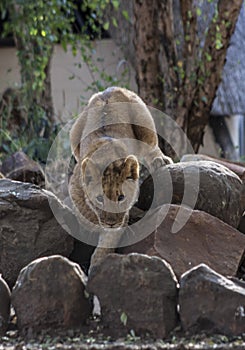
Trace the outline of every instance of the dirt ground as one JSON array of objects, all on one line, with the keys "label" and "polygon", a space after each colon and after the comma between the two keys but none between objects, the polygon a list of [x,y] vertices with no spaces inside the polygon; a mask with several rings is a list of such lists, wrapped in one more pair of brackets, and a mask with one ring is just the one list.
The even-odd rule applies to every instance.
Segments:
[{"label": "dirt ground", "polygon": [[6,336],[0,338],[0,350],[42,350],[46,349],[55,350],[119,350],[204,350],[245,350],[245,333],[241,336],[231,338],[221,335],[208,336],[204,334],[192,336],[178,336],[174,335],[170,338],[166,340],[161,340],[153,341],[150,339],[141,339],[135,336],[133,332],[126,337],[116,340],[110,338],[100,334],[93,334],[93,333],[85,335],[81,333],[76,333],[73,331],[67,331],[63,334],[55,335],[48,335],[46,334],[33,337],[31,333],[24,337],[19,336],[18,331],[9,331]]}]

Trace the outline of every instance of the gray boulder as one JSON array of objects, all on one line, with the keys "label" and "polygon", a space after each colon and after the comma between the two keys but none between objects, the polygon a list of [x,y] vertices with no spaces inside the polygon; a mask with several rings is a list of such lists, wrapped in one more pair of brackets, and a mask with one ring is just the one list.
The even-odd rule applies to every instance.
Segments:
[{"label": "gray boulder", "polygon": [[1,166],[1,171],[5,176],[5,177],[9,178],[13,180],[32,183],[43,187],[45,182],[45,178],[44,173],[41,167],[38,163],[31,159],[22,151],[18,151],[5,159]]},{"label": "gray boulder", "polygon": [[93,269],[88,281],[87,288],[88,292],[97,296],[101,306],[101,310],[104,327],[109,328],[110,334],[119,337],[127,334],[133,329],[137,335],[144,335],[148,333],[155,338],[164,338],[177,326],[177,280],[169,264],[159,258],[138,254],[130,254],[125,256],[114,254],[109,254],[101,263]]},{"label": "gray boulder", "polygon": [[58,254],[69,256],[72,251],[74,239],[66,232],[56,220],[50,207],[50,202],[59,209],[59,212],[65,217],[68,212],[56,198],[53,194],[29,183],[25,183],[14,181],[7,179],[2,179],[0,182],[0,239],[1,243],[0,248],[0,271],[10,286],[13,286],[21,269],[33,260],[39,257]]},{"label": "gray boulder", "polygon": [[209,161],[191,161],[189,162],[182,162],[168,165],[156,171],[152,177],[148,177],[141,186],[138,207],[143,210],[148,210],[150,207],[155,208],[163,204],[169,203],[176,204],[182,204],[191,208],[204,211],[216,217],[234,227],[238,227],[241,216],[244,210],[243,189],[243,184],[240,178],[233,172],[221,164]]},{"label": "gray boulder", "polygon": [[11,301],[16,312],[18,329],[24,334],[31,331],[35,334],[36,333],[43,330],[52,330],[52,332],[62,329],[69,329],[79,327],[85,323],[90,313],[90,304],[85,292],[86,277],[78,265],[61,256],[56,255],[45,258],[41,258],[34,261],[21,270],[15,285],[13,289]]},{"label": "gray boulder", "polygon": [[245,283],[232,281],[217,273],[204,264],[195,267],[183,275],[180,280],[179,307],[180,305],[180,317],[182,326],[185,331],[189,331],[196,334],[203,331],[211,333],[218,333],[228,335],[240,335],[245,332]]},{"label": "gray boulder", "polygon": [[184,272],[201,263],[205,263],[216,271],[224,275],[236,276],[245,252],[245,235],[217,218],[202,211],[194,210],[176,205],[164,205],[159,209],[152,212],[152,215],[161,216],[163,220],[159,227],[150,234],[144,239],[128,247],[121,248],[120,252],[126,254],[134,252],[145,254],[152,256],[158,256],[167,261],[172,267],[178,279]]}]

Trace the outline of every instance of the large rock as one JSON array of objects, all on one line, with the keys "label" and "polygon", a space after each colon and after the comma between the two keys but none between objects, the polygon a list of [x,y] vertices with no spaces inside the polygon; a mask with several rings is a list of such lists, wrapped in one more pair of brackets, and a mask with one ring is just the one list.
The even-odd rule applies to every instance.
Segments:
[{"label": "large rock", "polygon": [[205,212],[193,210],[175,205],[165,205],[160,208],[161,214],[164,219],[158,228],[151,234],[143,240],[133,245],[119,249],[124,254],[135,252],[161,257],[169,263],[178,277],[191,268],[201,263],[205,263],[221,274],[235,276],[245,250],[245,236],[237,230]]},{"label": "large rock", "polygon": [[142,335],[148,333],[155,338],[164,338],[174,329],[177,324],[177,280],[169,264],[162,260],[156,257],[150,257],[139,254],[132,254],[125,256],[114,254],[109,254],[96,269],[93,269],[88,281],[87,290],[97,296],[100,302],[102,314],[102,318],[104,325],[110,329],[111,334],[117,337],[126,334],[133,329],[137,335]]},{"label": "large rock", "polygon": [[240,178],[233,172],[222,165],[208,161],[191,162],[184,162],[168,165],[158,170],[154,173],[154,183],[152,176],[145,180],[140,189],[140,195],[138,203],[138,207],[144,210],[148,210],[151,205],[154,208],[166,203],[179,204],[183,204],[192,208],[204,211],[218,218],[234,227],[238,227],[241,216],[244,210],[243,189],[243,184]]},{"label": "large rock", "polygon": [[0,274],[0,336],[5,334],[4,333],[6,332],[10,315],[10,297],[11,293],[9,288],[7,284]]},{"label": "large rock", "polygon": [[181,278],[180,283],[179,302],[181,323],[184,330],[199,333],[203,331],[211,333],[219,333],[229,335],[239,335],[245,332],[245,283],[240,282],[236,283],[215,272],[206,265],[202,264],[186,272]]},{"label": "large rock", "polygon": [[6,179],[1,179],[0,184],[0,271],[10,286],[13,286],[20,270],[31,261],[39,257],[56,254],[60,254],[65,256],[69,256],[73,248],[73,243],[74,239],[59,225],[50,208],[49,203],[51,202],[58,207],[60,212],[65,217],[67,210],[56,198],[53,194],[45,190],[41,190],[36,186],[31,184],[14,181]]},{"label": "large rock", "polygon": [[40,186],[44,186],[45,180],[44,172],[39,164],[31,159],[22,151],[18,151],[4,160],[1,166],[1,170],[5,177],[9,178],[13,180],[32,183]]},{"label": "large rock", "polygon": [[86,321],[90,313],[90,304],[85,292],[86,277],[78,265],[61,256],[56,255],[45,258],[41,258],[34,261],[21,270],[13,290],[11,300],[17,316],[18,329],[23,333],[31,330],[35,333],[44,330],[50,330],[69,329],[79,327]]},{"label": "large rock", "polygon": [[222,158],[217,158],[209,156],[202,154],[185,154],[180,160],[180,162],[200,161],[212,161],[216,163],[218,163],[226,167],[232,171],[239,176],[240,179],[244,181],[245,179],[245,164],[240,162],[234,162],[230,160]]}]

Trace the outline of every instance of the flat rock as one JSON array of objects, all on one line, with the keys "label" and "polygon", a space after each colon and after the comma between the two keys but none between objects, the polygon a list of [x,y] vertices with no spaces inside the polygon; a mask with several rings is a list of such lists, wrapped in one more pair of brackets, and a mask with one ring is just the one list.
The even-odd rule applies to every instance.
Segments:
[{"label": "flat rock", "polygon": [[23,334],[30,330],[35,333],[44,330],[50,330],[69,329],[78,327],[85,323],[90,313],[90,304],[88,299],[85,294],[85,289],[86,277],[78,265],[61,256],[58,255],[45,258],[41,258],[34,261],[21,270],[15,285],[13,289],[11,301],[16,312],[18,328]]},{"label": "flat rock", "polygon": [[239,231],[220,220],[203,211],[191,210],[187,208],[176,205],[163,205],[161,208],[161,214],[164,219],[158,228],[146,238],[139,242],[127,247],[121,248],[119,251],[125,254],[136,252],[146,254],[152,256],[158,256],[167,261],[172,267],[177,277],[179,277],[185,272],[191,268],[201,263],[206,264],[219,273],[226,275],[236,276],[239,265],[245,252],[245,235],[239,232]]},{"label": "flat rock", "polygon": [[116,254],[109,254],[96,269],[93,269],[88,281],[87,288],[88,292],[97,296],[100,303],[103,323],[105,327],[110,329],[111,334],[117,337],[128,334],[132,328],[137,335],[144,335],[148,333],[155,338],[164,338],[177,326],[177,280],[169,264],[157,257],[149,257],[145,255],[137,254],[131,254],[124,256]]},{"label": "flat rock", "polygon": [[31,159],[22,151],[18,151],[4,160],[1,166],[1,170],[5,177],[9,178],[13,180],[32,183],[40,186],[44,186],[45,178],[44,173],[41,167],[38,163]]},{"label": "flat rock", "polygon": [[65,216],[68,211],[56,198],[53,194],[34,185],[5,179],[0,179],[0,239],[1,243],[0,248],[0,271],[10,286],[11,288],[16,280],[20,270],[33,260],[39,257],[58,254],[69,256],[72,251],[74,239],[68,234],[56,220],[50,208],[50,202],[59,208],[61,215]]},{"label": "flat rock", "polygon": [[203,331],[211,333],[218,333],[228,335],[240,335],[245,332],[245,283],[236,283],[217,273],[204,264],[201,264],[188,271],[181,277],[180,282],[179,302],[181,323],[184,330],[194,333],[199,333]]},{"label": "flat rock", "polygon": [[0,276],[0,336],[5,334],[6,330],[7,330],[9,318],[10,316],[10,305],[11,293],[9,288],[5,280]]},{"label": "flat rock", "polygon": [[244,210],[244,194],[243,196],[244,186],[242,180],[233,172],[221,164],[209,161],[190,161],[171,164],[159,169],[153,174],[154,178],[148,177],[141,186],[139,200],[137,206],[143,210],[148,210],[150,207],[155,208],[163,204],[169,203],[176,204],[182,204],[191,208],[204,211],[218,218],[234,227],[238,227],[241,216]]}]

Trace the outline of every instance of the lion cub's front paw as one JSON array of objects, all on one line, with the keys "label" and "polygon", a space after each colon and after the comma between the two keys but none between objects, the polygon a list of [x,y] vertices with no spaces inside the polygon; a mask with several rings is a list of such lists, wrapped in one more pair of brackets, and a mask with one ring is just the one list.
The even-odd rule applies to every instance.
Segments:
[{"label": "lion cub's front paw", "polygon": [[168,164],[172,164],[173,162],[171,158],[164,155],[163,156],[155,157],[151,165],[153,171],[155,171],[164,166]]},{"label": "lion cub's front paw", "polygon": [[94,252],[91,258],[90,266],[89,269],[88,274],[89,276],[92,274],[96,273],[96,269],[99,264],[100,266],[100,264],[107,255],[111,253],[114,253],[115,249],[111,248],[105,248],[97,247]]}]

